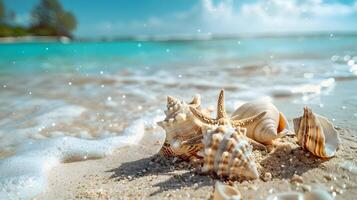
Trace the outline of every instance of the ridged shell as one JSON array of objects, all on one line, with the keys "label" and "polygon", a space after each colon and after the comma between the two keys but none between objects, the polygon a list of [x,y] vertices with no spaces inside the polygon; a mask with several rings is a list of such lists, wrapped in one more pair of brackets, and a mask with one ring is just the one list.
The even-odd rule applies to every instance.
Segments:
[{"label": "ridged shell", "polygon": [[285,134],[289,129],[288,121],[284,115],[271,103],[267,101],[253,101],[244,104],[234,111],[232,115],[232,119],[243,119],[263,112],[267,112],[264,116],[255,122],[243,127],[247,128],[247,135],[248,137],[261,143],[269,144],[273,140]]},{"label": "ridged shell", "polygon": [[168,96],[167,99],[167,110],[165,110],[166,118],[162,121],[157,124],[166,130],[166,137],[165,142],[160,152],[162,154],[167,157],[174,156],[179,157],[185,160],[189,160],[200,157],[197,154],[203,147],[201,140],[203,138],[201,129],[202,125],[201,121],[195,118],[189,108],[191,106],[199,110],[200,104],[200,96],[196,96],[191,103],[187,104],[186,102],[178,100],[172,97]]},{"label": "ridged shell", "polygon": [[215,188],[213,196],[213,200],[239,200],[241,199],[241,195],[238,189],[232,186],[228,185],[225,184],[219,181],[218,180],[215,184]]},{"label": "ridged shell", "polygon": [[294,130],[297,135],[297,139],[300,146],[315,155],[322,158],[329,158],[334,156],[337,150],[339,142],[337,131],[333,126],[333,124],[326,118],[313,113],[311,109],[307,107],[304,107],[304,113],[302,117],[297,118],[293,119],[294,126]]},{"label": "ridged shell", "polygon": [[226,175],[230,179],[234,179],[240,177],[245,177],[249,179],[254,179],[259,177],[257,169],[252,152],[252,146],[250,145],[246,136],[246,129],[238,127],[235,129],[229,125],[220,125],[218,126],[211,126],[205,127],[203,143],[204,145],[204,163],[202,169],[203,172],[214,172],[219,176],[226,177]]}]

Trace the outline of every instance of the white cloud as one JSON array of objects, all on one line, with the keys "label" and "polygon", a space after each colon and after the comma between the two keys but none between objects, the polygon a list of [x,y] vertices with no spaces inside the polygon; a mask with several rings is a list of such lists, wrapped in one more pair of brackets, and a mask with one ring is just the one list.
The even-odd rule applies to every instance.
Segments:
[{"label": "white cloud", "polygon": [[[234,11],[233,4],[229,1],[222,2],[218,5],[216,7],[219,12],[206,12],[208,11],[215,10],[214,6],[202,12],[207,14],[206,18],[211,19],[206,21],[210,26],[211,28],[218,27],[221,29],[217,30],[212,30],[212,32],[218,31],[230,33],[253,32],[257,33],[264,32],[285,32],[308,31],[322,31],[351,30],[351,20],[344,20],[352,15],[357,13],[357,1],[354,5],[350,5],[339,3],[326,3],[321,0],[306,0],[302,1],[294,0],[260,0],[253,3],[248,3],[244,4],[238,9]],[[203,4],[212,5],[212,1],[208,0],[204,0]],[[357,21],[353,25],[357,26]]]},{"label": "white cloud", "polygon": [[293,32],[324,31],[357,31],[357,0],[353,3],[349,4],[339,3],[338,2],[328,3],[321,0],[256,0],[258,1],[243,4],[239,7],[235,7],[233,0],[221,0],[217,3],[213,3],[213,0],[202,0],[188,11],[174,13],[168,16],[154,16],[144,21],[114,22],[98,24],[96,30],[100,30],[99,35],[167,35],[188,34],[190,35],[200,33],[226,34],[247,33],[262,33]]}]

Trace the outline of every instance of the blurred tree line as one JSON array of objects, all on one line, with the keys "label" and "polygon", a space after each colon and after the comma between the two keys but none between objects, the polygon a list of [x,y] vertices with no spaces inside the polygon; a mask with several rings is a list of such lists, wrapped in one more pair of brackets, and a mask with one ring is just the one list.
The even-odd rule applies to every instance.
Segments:
[{"label": "blurred tree line", "polygon": [[70,12],[64,10],[61,4],[58,0],[40,0],[39,4],[34,7],[31,13],[31,21],[29,25],[25,26],[17,25],[16,22],[16,14],[12,11],[6,11],[5,4],[4,6],[3,0],[0,0],[0,37],[19,36],[25,36],[29,35],[38,36],[66,36],[72,38],[72,31],[74,31],[77,25],[76,17]]}]

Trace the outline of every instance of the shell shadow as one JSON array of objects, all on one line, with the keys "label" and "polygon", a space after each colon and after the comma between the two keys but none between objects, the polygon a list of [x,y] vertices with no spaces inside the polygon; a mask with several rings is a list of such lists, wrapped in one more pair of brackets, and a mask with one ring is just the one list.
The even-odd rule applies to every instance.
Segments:
[{"label": "shell shadow", "polygon": [[287,179],[292,178],[294,174],[301,175],[306,172],[310,170],[318,167],[327,160],[325,160],[315,156],[299,147],[292,148],[288,145],[280,145],[275,148],[273,152],[269,153],[264,159],[260,161],[260,164],[263,168],[263,172],[270,172],[274,178]]},{"label": "shell shadow", "polygon": [[147,176],[151,176],[166,175],[170,177],[164,181],[153,184],[152,187],[158,187],[158,189],[149,195],[152,196],[159,194],[166,191],[179,189],[187,187],[196,187],[198,188],[202,186],[212,185],[210,177],[204,176],[199,174],[196,169],[195,169],[187,163],[179,161],[173,162],[173,160],[163,158],[159,156],[155,155],[154,156],[134,161],[121,164],[119,167],[107,171],[105,171],[109,173],[113,173],[110,177],[110,179],[115,179],[116,181],[120,181],[125,179],[130,181]]}]

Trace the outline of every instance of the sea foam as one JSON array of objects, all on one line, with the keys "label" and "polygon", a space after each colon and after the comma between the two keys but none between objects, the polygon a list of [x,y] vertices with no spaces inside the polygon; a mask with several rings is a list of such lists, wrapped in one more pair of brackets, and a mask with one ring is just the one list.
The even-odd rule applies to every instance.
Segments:
[{"label": "sea foam", "polygon": [[35,196],[42,192],[46,189],[48,172],[54,167],[61,163],[72,159],[83,160],[93,158],[103,157],[109,154],[114,150],[121,147],[129,145],[135,145],[141,140],[144,135],[146,130],[159,131],[163,130],[157,129],[156,122],[160,120],[161,116],[156,113],[151,113],[132,122],[124,131],[120,136],[111,137],[98,140],[89,140],[66,136],[43,140],[28,142],[20,146],[14,156],[6,158],[0,161],[0,199],[27,199]]}]

